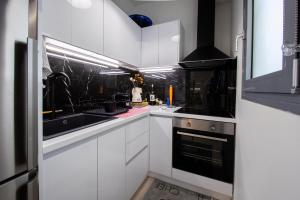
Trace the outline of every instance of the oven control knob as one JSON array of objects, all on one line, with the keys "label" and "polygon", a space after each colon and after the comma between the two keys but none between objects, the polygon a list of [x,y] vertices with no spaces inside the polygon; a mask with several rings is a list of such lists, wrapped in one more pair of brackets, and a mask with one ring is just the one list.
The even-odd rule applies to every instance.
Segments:
[{"label": "oven control knob", "polygon": [[192,126],[191,122],[187,122],[186,125],[187,127],[191,127]]},{"label": "oven control knob", "polygon": [[215,131],[216,129],[216,128],[213,124],[210,128],[211,131]]}]

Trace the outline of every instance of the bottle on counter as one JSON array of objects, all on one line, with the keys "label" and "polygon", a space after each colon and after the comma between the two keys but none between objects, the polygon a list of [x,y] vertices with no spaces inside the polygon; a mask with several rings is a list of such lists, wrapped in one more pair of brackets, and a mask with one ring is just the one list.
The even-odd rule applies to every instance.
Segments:
[{"label": "bottle on counter", "polygon": [[173,97],[173,87],[174,86],[170,85],[169,90],[169,99],[170,107],[172,107],[174,102],[172,101],[174,100]]},{"label": "bottle on counter", "polygon": [[155,105],[156,104],[156,100],[154,90],[154,86],[152,83],[151,87],[151,91],[149,95],[149,104],[151,105]]}]

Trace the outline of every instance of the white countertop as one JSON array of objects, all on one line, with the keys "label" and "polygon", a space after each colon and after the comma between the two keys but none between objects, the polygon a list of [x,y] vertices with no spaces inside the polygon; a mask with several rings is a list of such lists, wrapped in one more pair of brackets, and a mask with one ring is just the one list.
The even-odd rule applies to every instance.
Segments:
[{"label": "white countertop", "polygon": [[225,122],[236,123],[235,119],[216,117],[197,115],[174,113],[177,110],[181,108],[179,107],[168,108],[164,106],[150,106],[141,113],[124,118],[120,118],[116,119],[100,124],[86,128],[64,135],[45,141],[43,141],[43,155],[50,153],[59,149],[67,146],[81,141],[89,138],[94,137],[105,134],[109,130],[116,128],[141,118],[146,117],[150,115],[168,117],[177,117],[188,118],[208,120]]}]

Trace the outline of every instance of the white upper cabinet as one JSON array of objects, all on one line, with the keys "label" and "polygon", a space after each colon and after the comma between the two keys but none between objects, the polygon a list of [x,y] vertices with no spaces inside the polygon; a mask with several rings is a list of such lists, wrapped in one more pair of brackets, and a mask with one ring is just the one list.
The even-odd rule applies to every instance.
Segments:
[{"label": "white upper cabinet", "polygon": [[103,53],[103,0],[94,0],[86,1],[86,4],[77,4],[75,0],[42,0],[41,10],[42,30],[42,34],[50,37],[79,47],[88,50],[101,54]]},{"label": "white upper cabinet", "polygon": [[140,65],[141,37],[141,28],[136,24],[114,3],[110,0],[104,0],[104,55],[127,63],[133,65],[138,66]]},{"label": "white upper cabinet", "polygon": [[40,18],[42,21],[41,26],[42,24],[42,34],[50,37],[67,43],[71,43],[71,32],[72,22],[71,18],[72,8],[71,2],[70,4],[68,0],[42,0],[41,3],[41,7],[40,5],[41,10],[40,14],[41,14]]},{"label": "white upper cabinet", "polygon": [[159,34],[158,25],[154,25],[154,26],[147,27],[142,29],[142,50],[141,55],[142,67],[149,67],[158,66],[159,64],[158,50],[159,40],[158,41]]},{"label": "white upper cabinet", "polygon": [[142,29],[142,53],[141,57],[142,63],[142,67],[171,66],[179,65],[178,64],[181,59],[181,52],[182,54],[181,47],[181,25],[179,20],[175,20],[177,21],[173,21],[161,24],[148,27]]},{"label": "white upper cabinet", "polygon": [[74,0],[73,0],[72,19],[72,44],[79,47],[101,54],[103,53],[103,8],[104,0],[94,0],[86,1],[87,3],[80,6],[76,5]]},{"label": "white upper cabinet", "polygon": [[181,55],[180,48],[180,31],[181,27],[179,19],[175,21],[169,22],[167,23],[159,24],[159,63],[161,66],[170,65],[177,65],[180,60],[180,53]]}]

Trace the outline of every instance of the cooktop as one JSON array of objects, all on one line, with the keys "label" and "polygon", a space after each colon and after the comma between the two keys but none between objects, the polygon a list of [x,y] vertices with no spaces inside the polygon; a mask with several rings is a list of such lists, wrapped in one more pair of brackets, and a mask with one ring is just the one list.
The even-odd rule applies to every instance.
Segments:
[{"label": "cooktop", "polygon": [[209,109],[202,109],[191,107],[184,107],[174,112],[177,113],[189,114],[200,115],[213,116],[217,117],[234,118],[234,117],[230,112],[224,111],[215,110]]}]

